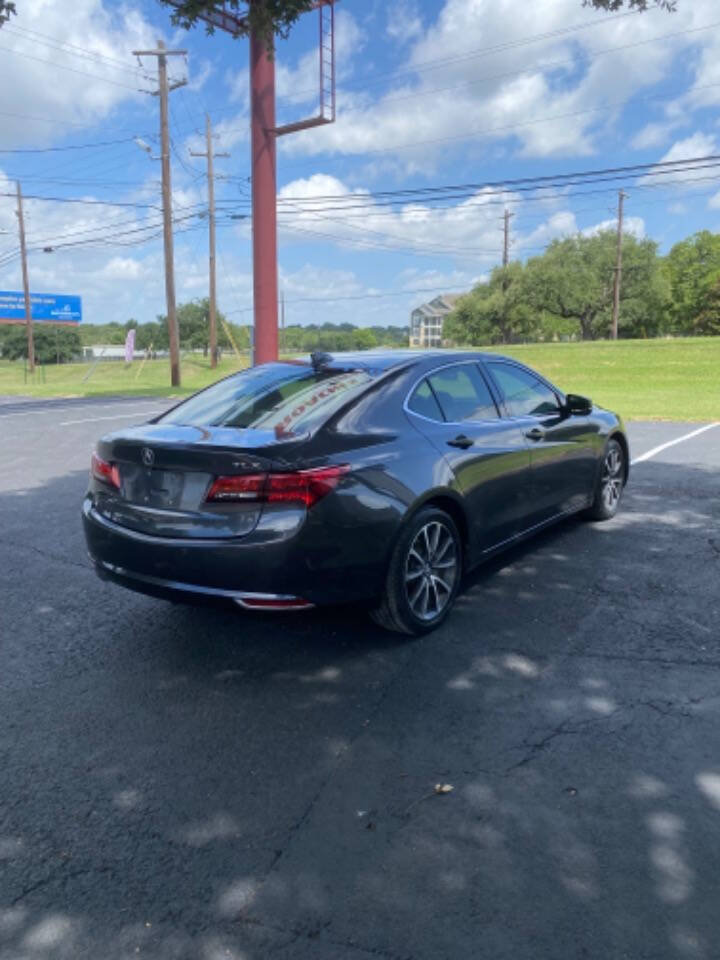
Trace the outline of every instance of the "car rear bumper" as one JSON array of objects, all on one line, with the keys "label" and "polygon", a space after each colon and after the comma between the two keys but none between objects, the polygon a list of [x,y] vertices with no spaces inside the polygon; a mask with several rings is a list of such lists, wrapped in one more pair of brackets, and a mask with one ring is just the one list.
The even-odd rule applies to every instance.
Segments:
[{"label": "car rear bumper", "polygon": [[302,598],[291,595],[256,593],[245,591],[232,591],[184,583],[135,573],[104,561],[94,560],[96,572],[101,579],[110,581],[127,588],[147,595],[175,601],[180,600],[191,602],[215,602],[231,601],[246,609],[281,612],[308,609],[316,605]]},{"label": "car rear bumper", "polygon": [[88,550],[100,576],[133,590],[155,596],[181,599],[233,601],[247,607],[259,608],[258,598],[275,598],[277,610],[283,608],[282,601],[293,601],[295,606],[352,602],[378,596],[385,569],[376,557],[367,557],[362,544],[338,536],[320,522],[308,522],[304,509],[287,511],[269,518],[247,537],[216,540],[179,539],[155,537],[119,526],[97,512],[89,495],[83,502],[82,515]]}]

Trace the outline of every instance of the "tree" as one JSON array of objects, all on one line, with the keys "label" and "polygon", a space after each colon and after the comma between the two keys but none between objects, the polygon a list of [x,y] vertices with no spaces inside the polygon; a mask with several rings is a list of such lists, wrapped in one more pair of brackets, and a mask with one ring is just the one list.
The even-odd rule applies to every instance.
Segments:
[{"label": "tree", "polygon": [[670,288],[670,304],[668,310],[669,327],[672,332],[678,334],[693,334],[718,333],[718,323],[715,312],[718,306],[717,286],[720,281],[720,235],[704,230],[674,245],[665,259],[663,270]]},{"label": "tree", "polygon": [[0,0],[0,27],[9,20],[11,16],[16,15],[16,4],[11,0]]},{"label": "tree", "polygon": [[[82,345],[79,331],[72,328],[34,324],[33,334],[36,361],[42,364],[70,362],[82,354]],[[17,360],[27,357],[27,333],[24,324],[12,326],[3,338],[2,349],[3,357],[10,360]]]},{"label": "tree", "polygon": [[[580,234],[552,242],[544,254],[528,261],[524,281],[524,291],[528,303],[550,322],[564,322],[567,334],[587,340],[609,336],[616,249],[616,232],[610,229],[591,236]],[[623,234],[623,269],[620,297],[619,336],[655,336],[660,330],[667,294],[666,285],[661,274],[656,243],[647,239],[639,240],[630,234]]]},{"label": "tree", "polygon": [[444,337],[454,343],[477,345],[492,343],[509,343],[539,337],[537,318],[530,305],[524,290],[524,268],[521,262],[514,262],[506,266],[493,269],[489,282],[478,284],[471,293],[461,298],[444,323]]},{"label": "tree", "polygon": [[705,295],[696,318],[695,328],[693,332],[699,335],[720,335],[720,276]]},{"label": "tree", "polygon": [[596,9],[603,10],[610,12],[615,12],[621,9],[626,5],[629,10],[636,10],[639,12],[644,12],[650,7],[657,7],[668,12],[675,12],[677,5],[677,0],[583,0],[583,6],[590,6]]},{"label": "tree", "polygon": [[[179,306],[177,310],[178,329],[181,346],[186,349],[202,349],[206,356],[209,349],[209,299],[206,297],[188,302]],[[224,333],[223,326],[224,316],[219,310],[217,314],[218,332],[218,341],[221,347],[231,347]],[[163,348],[168,343],[167,322],[167,316],[159,316],[158,319],[163,328],[162,338]],[[156,343],[156,348],[160,345]]]},{"label": "tree", "polygon": [[145,351],[152,348],[154,351],[167,349],[169,344],[167,326],[158,321],[146,323],[139,326],[136,331],[136,349]]},{"label": "tree", "polygon": [[[313,8],[315,0],[225,0],[225,8],[230,12],[244,13],[236,36],[247,36],[252,32],[256,32],[265,39],[267,47],[271,49],[274,34],[286,38],[299,17]],[[217,0],[160,0],[166,5],[173,7],[172,22],[186,29],[193,27],[208,13],[217,8]],[[670,12],[675,11],[677,0],[583,0],[583,5],[610,12],[614,12],[626,6],[630,10],[645,11],[650,7],[657,6]],[[206,28],[209,35],[215,31],[209,23]],[[4,1],[0,0],[0,17]]]},{"label": "tree", "polygon": [[377,346],[377,341],[375,335],[370,329],[362,328],[355,331],[352,335],[353,348],[359,350],[364,350],[371,349]]},{"label": "tree", "polygon": [[[247,5],[241,0],[225,0],[225,7],[228,12],[240,12],[244,14],[236,36],[247,36],[253,32],[264,38],[267,48],[272,49],[274,34],[286,39],[292,27],[301,15],[313,8],[315,0],[251,0]],[[177,3],[170,0],[160,0],[165,4],[174,7],[171,19],[174,24],[189,29],[202,20],[203,15],[217,8],[217,0],[183,0]],[[208,24],[206,28],[209,35],[214,32],[212,25]]]}]

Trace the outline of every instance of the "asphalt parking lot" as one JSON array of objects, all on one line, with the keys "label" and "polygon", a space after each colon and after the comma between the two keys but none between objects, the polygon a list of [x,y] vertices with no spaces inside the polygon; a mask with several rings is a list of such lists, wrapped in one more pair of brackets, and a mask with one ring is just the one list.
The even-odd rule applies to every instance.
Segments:
[{"label": "asphalt parking lot", "polygon": [[[96,579],[86,557],[78,515],[93,441],[106,430],[163,409],[161,400],[0,401],[0,960],[265,960],[323,960],[485,958],[489,960],[715,958],[720,956],[718,873],[720,850],[720,425],[657,451],[703,425],[674,423],[629,424],[632,452],[636,462],[620,515],[607,525],[570,520],[472,575],[447,625],[425,639],[409,641],[379,631],[356,609],[261,617],[233,611],[176,606],[131,594]],[[436,796],[436,783],[452,784],[453,791]]]}]

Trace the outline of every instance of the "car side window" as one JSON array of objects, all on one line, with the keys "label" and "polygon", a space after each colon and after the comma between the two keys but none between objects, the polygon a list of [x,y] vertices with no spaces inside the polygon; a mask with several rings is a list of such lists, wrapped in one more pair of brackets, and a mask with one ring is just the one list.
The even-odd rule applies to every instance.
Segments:
[{"label": "car side window", "polygon": [[464,421],[497,419],[499,415],[495,403],[487,385],[477,365],[473,363],[466,363],[443,368],[429,375],[428,379],[446,420],[455,423]]},{"label": "car side window", "polygon": [[442,422],[444,418],[434,394],[427,380],[425,378],[414,390],[408,402],[408,407],[411,411],[428,419]]},{"label": "car side window", "polygon": [[502,392],[509,415],[515,417],[535,415],[539,416],[556,414],[560,412],[559,402],[555,393],[541,381],[530,373],[514,365],[497,361],[491,361],[487,364]]}]

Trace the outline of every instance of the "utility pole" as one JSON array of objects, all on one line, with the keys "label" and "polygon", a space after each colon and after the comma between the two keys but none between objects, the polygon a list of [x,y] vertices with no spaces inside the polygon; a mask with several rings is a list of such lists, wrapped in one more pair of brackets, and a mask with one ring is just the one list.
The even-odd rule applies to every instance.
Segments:
[{"label": "utility pole", "polygon": [[19,234],[19,239],[21,254],[22,272],[24,295],[26,331],[27,335],[28,368],[30,373],[34,372],[35,366],[34,343],[32,321],[31,303],[28,273],[22,197],[20,181],[16,181],[17,203],[17,209],[16,214],[18,218]]},{"label": "utility pole", "polygon": [[507,267],[509,263],[509,253],[510,237],[509,233],[510,219],[515,215],[506,209],[503,216],[504,224],[503,262],[503,267]]},{"label": "utility pole", "polygon": [[[502,291],[506,291],[509,285],[509,279],[507,273],[507,269],[509,262],[510,232],[510,219],[515,215],[506,209],[503,215],[504,226],[503,229],[504,234],[503,249],[503,261],[502,259],[503,268]],[[508,309],[505,303],[502,310],[506,311]]]},{"label": "utility pole", "polygon": [[210,350],[210,366],[214,369],[217,365],[217,323],[215,225],[214,172],[213,157],[230,157],[229,153],[214,153],[213,148],[210,116],[206,113],[206,153],[189,151],[191,156],[207,158],[209,241],[209,328]]},{"label": "utility pole", "polygon": [[618,327],[620,296],[622,265],[622,237],[625,194],[622,189],[618,193],[617,239],[617,255],[614,276],[613,305],[611,336],[612,340],[617,340],[618,336]]},{"label": "utility pole", "polygon": [[158,65],[158,89],[151,94],[159,96],[161,151],[163,223],[165,265],[165,278],[170,360],[172,386],[180,386],[181,380],[178,330],[177,323],[174,271],[174,248],[172,228],[172,204],[170,150],[168,122],[168,96],[170,92],[186,84],[186,79],[169,84],[167,73],[167,56],[186,56],[187,50],[167,50],[163,42],[159,41],[157,50],[132,51],[135,56],[156,56]]}]

